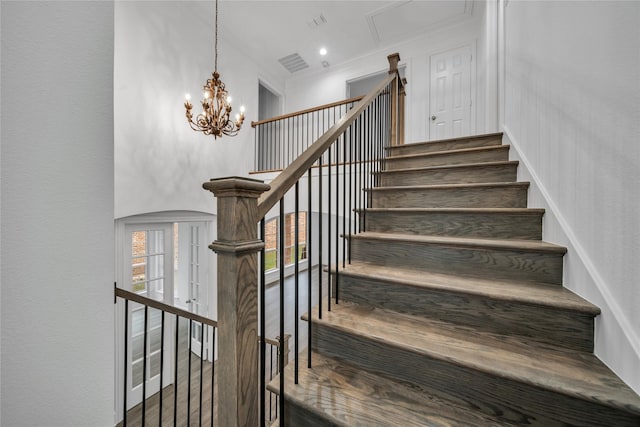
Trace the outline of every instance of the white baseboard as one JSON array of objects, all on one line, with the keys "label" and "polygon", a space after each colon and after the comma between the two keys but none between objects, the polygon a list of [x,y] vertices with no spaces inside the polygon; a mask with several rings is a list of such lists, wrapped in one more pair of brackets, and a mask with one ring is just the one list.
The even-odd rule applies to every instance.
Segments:
[{"label": "white baseboard", "polygon": [[535,198],[538,203],[542,203],[546,211],[544,218],[544,239],[565,246],[569,249],[564,262],[564,286],[601,308],[602,314],[596,318],[595,339],[595,353],[603,362],[626,382],[636,393],[640,394],[640,340],[630,321],[620,307],[612,293],[611,288],[599,273],[598,269],[558,207],[523,151],[520,144],[513,136],[507,127],[503,126],[504,137],[513,149],[510,154],[511,159],[520,161],[518,172],[518,180],[530,180],[529,199]]}]

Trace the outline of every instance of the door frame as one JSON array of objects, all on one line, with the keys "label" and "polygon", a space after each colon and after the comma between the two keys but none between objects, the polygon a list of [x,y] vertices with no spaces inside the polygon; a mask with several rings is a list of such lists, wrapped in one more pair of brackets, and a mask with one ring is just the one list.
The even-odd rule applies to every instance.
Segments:
[{"label": "door frame", "polygon": [[476,134],[477,124],[477,65],[478,61],[477,54],[477,37],[466,41],[449,44],[444,47],[427,51],[426,56],[427,89],[428,95],[426,102],[425,110],[427,114],[424,120],[425,126],[423,129],[424,134],[428,137],[427,141],[431,141],[430,122],[430,118],[432,114],[431,109],[431,57],[442,53],[469,46],[472,57],[470,66],[471,104],[469,131],[470,136]]},{"label": "door frame", "polygon": [[[168,222],[125,223],[122,243],[128,248],[119,253],[122,267],[122,274],[119,278],[120,284],[129,283],[130,262],[132,258],[130,234],[135,231],[152,230],[160,230],[164,231],[163,252],[164,256],[163,267],[163,280],[162,303],[173,305],[174,292],[173,275],[173,264],[172,260],[174,251],[173,232],[173,224]],[[127,370],[127,379],[129,383],[124,385],[127,389],[127,410],[141,402],[146,396],[142,395],[143,387],[139,386],[135,390],[131,385],[133,381],[132,366],[133,342],[133,319],[132,304],[129,303],[129,324],[125,325],[122,319],[121,328],[127,327],[127,335],[129,340],[126,358],[130,362],[123,368]],[[165,327],[163,331],[165,347],[173,349],[174,325],[170,317],[165,319]],[[164,372],[165,385],[171,384],[173,377],[173,355],[170,351],[165,357]],[[153,395],[161,386],[158,378],[150,381],[146,388],[147,395]],[[153,292],[148,292],[146,296],[153,299]],[[146,377],[146,372],[143,372],[143,382]],[[147,341],[142,345],[147,347]],[[148,361],[147,368],[151,369]],[[148,269],[144,275],[149,274]],[[152,317],[149,312],[148,318]],[[124,306],[121,311],[124,313]],[[121,341],[125,338],[121,336]]]},{"label": "door frame", "polygon": [[[127,240],[126,229],[128,225],[137,225],[157,223],[193,222],[206,222],[205,238],[211,241],[215,240],[217,232],[215,227],[216,215],[204,212],[188,211],[164,211],[119,218],[115,220],[114,228],[115,236],[115,281],[114,286],[124,282],[127,269],[121,252],[123,245]],[[123,406],[123,392],[124,360],[123,356],[124,348],[124,328],[124,303],[119,297],[114,305],[115,320],[114,337],[114,377],[115,415],[114,425],[122,420]],[[215,281],[217,268],[214,260],[210,258],[207,266],[208,288],[208,316],[213,319],[217,319],[217,295]],[[216,355],[216,344],[211,342],[211,332],[209,332],[208,345],[212,350],[208,352],[208,360],[212,361]],[[171,374],[169,379],[165,378],[165,386],[174,382]],[[208,257],[215,256],[212,252],[204,250]],[[166,324],[173,323],[169,320],[165,319]],[[165,338],[165,346],[169,344]],[[171,305],[175,305],[172,298]]]}]

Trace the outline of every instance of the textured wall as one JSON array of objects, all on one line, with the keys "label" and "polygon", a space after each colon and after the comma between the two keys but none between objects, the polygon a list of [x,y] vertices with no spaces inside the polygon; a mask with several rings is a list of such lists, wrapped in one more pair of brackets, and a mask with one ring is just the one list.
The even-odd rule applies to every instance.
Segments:
[{"label": "textured wall", "polygon": [[113,2],[44,2],[2,2],[1,38],[2,134],[1,196],[2,236],[2,357],[1,364],[2,426],[113,426],[113,281],[114,271],[113,194]]},{"label": "textured wall", "polygon": [[[115,218],[144,213],[172,210],[186,210],[214,213],[215,202],[209,193],[202,190],[201,184],[210,178],[234,175],[245,176],[253,169],[253,130],[249,123],[258,118],[258,80],[261,75],[256,64],[224,39],[224,31],[220,33],[218,66],[221,77],[233,98],[234,108],[244,104],[247,110],[245,123],[239,135],[215,140],[190,130],[184,115],[184,94],[190,92],[196,113],[201,112],[202,87],[213,71],[213,30],[214,2],[139,2],[117,2],[115,8],[114,100],[115,112]],[[220,5],[220,12],[224,13],[224,4]]]},{"label": "textured wall", "polygon": [[638,190],[640,182],[640,64],[640,2],[508,2],[505,11],[506,44],[504,126],[509,141],[515,145],[525,163],[521,168],[524,178],[534,179],[536,185],[530,195],[530,204],[549,208],[545,218],[545,239],[567,245],[570,251],[565,260],[565,285],[604,309],[597,325],[596,353],[636,390],[640,391],[640,290],[638,280],[640,273],[640,202]]}]

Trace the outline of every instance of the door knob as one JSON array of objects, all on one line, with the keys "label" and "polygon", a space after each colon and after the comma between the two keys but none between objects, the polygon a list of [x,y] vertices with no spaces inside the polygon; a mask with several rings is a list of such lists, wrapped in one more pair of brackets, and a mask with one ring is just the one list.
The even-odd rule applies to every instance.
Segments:
[{"label": "door knob", "polygon": [[432,115],[431,118],[432,121],[435,121],[436,120],[436,116],[434,115]]}]

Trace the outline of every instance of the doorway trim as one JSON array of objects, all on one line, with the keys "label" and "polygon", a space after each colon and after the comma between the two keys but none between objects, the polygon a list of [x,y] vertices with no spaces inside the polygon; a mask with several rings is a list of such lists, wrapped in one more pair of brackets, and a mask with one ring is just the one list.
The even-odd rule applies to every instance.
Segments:
[{"label": "doorway trim", "polygon": [[[216,214],[194,211],[161,211],[134,215],[115,219],[114,227],[115,239],[115,286],[122,286],[121,282],[125,276],[127,267],[124,262],[124,258],[121,253],[123,246],[128,240],[126,230],[131,225],[185,222],[204,222],[209,224],[205,233],[206,238],[212,241],[215,240],[216,226],[215,228]],[[122,404],[124,358],[123,351],[124,304],[120,300],[114,306],[115,317],[114,340],[114,354],[115,416],[115,423],[119,422],[123,411]],[[217,307],[217,295],[215,282],[216,274],[216,264],[212,259],[207,266],[210,287],[208,294],[208,316],[216,319]],[[217,354],[215,342],[209,354],[209,359],[215,359]],[[214,256],[213,252],[206,250],[207,256]]]}]

